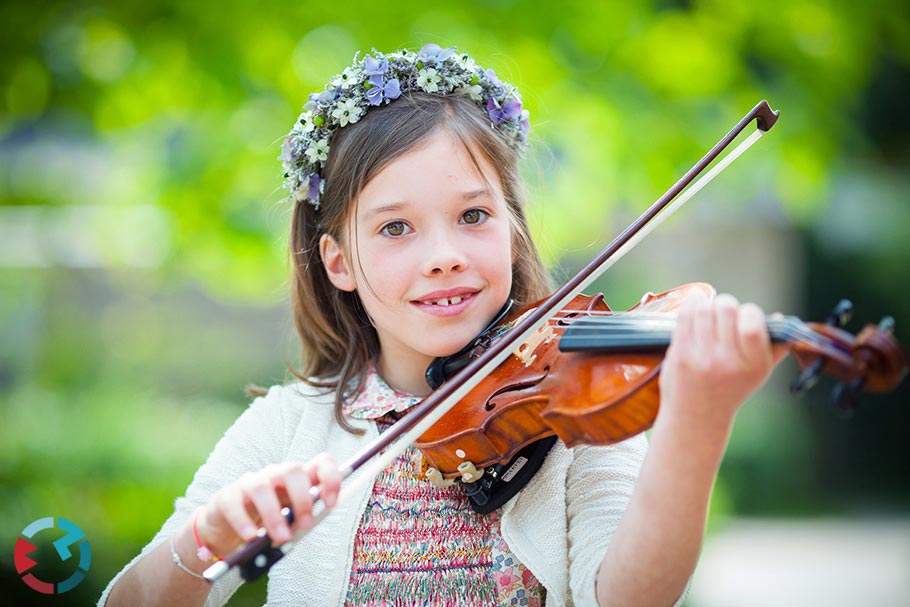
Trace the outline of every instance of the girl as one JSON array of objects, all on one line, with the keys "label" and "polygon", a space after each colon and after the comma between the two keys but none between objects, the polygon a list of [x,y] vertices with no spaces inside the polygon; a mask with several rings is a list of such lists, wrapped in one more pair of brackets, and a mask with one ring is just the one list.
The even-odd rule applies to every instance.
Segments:
[{"label": "girl", "polygon": [[[516,90],[462,54],[430,44],[418,53],[406,51],[358,59],[310,101],[285,142],[282,157],[294,204],[290,249],[293,266],[292,301],[305,359],[295,384],[274,387],[255,401],[224,435],[154,539],[109,584],[98,605],[221,605],[241,583],[235,571],[211,586],[199,576],[215,555],[227,556],[265,528],[276,545],[313,526],[308,487],[320,484],[325,503],[335,511],[269,572],[268,599],[273,605],[668,605],[681,602],[701,545],[708,499],[738,406],[765,381],[775,362],[761,310],[726,296],[685,302],[660,377],[662,401],[647,453],[643,435],[608,447],[554,445],[535,477],[512,499],[487,516],[473,512],[460,489],[436,487],[420,475],[420,453],[413,447],[352,498],[336,504],[341,479],[335,462],[346,460],[430,392],[423,375],[434,358],[456,353],[481,331],[511,297],[521,307],[548,294],[551,288],[528,231],[518,165],[529,125]],[[278,511],[292,505],[298,517],[290,529]]]}]

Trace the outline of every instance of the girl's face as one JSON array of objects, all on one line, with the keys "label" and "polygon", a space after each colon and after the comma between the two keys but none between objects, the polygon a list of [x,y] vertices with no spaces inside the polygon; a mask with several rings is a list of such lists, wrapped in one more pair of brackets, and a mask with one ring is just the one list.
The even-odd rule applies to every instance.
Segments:
[{"label": "girl's face", "polygon": [[386,381],[394,387],[417,395],[430,391],[422,377],[433,358],[455,353],[481,332],[506,301],[511,289],[511,245],[509,212],[503,196],[498,172],[480,152],[474,152],[483,174],[479,173],[460,140],[440,128],[420,147],[397,158],[376,175],[358,195],[349,223],[350,251],[346,251],[328,235],[322,236],[321,252],[330,278],[337,288],[357,292],[378,333],[381,349],[380,368]]}]

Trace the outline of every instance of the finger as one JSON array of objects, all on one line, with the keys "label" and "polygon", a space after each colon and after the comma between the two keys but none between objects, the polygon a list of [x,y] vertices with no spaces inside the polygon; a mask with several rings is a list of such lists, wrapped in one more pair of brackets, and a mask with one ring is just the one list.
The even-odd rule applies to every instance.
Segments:
[{"label": "finger", "polygon": [[276,468],[270,466],[259,473],[251,475],[242,486],[245,494],[261,517],[263,525],[272,539],[277,543],[287,542],[292,536],[287,522],[280,512],[282,508],[272,480],[279,473]]},{"label": "finger", "polygon": [[704,297],[697,305],[692,322],[692,331],[693,329],[691,348],[688,354],[700,363],[705,362],[717,340],[717,329],[713,302]]},{"label": "finger", "polygon": [[741,359],[743,355],[740,347],[738,335],[738,315],[739,303],[735,297],[729,294],[721,294],[716,297],[714,302],[717,336],[717,346],[728,355],[735,355]]},{"label": "finger", "polygon": [[256,538],[259,527],[250,515],[244,503],[246,498],[238,486],[230,486],[217,493],[214,499],[215,506],[222,516],[234,530],[239,537],[248,542]]},{"label": "finger", "polygon": [[321,497],[327,508],[333,507],[336,503],[342,480],[342,475],[334,459],[331,455],[326,453],[323,457],[319,458],[316,471],[318,477],[318,481],[322,490]]},{"label": "finger", "polygon": [[701,301],[704,300],[704,296],[701,292],[697,291],[681,302],[677,314],[676,324],[671,339],[671,348],[674,352],[678,352],[682,355],[691,348],[694,332],[694,317]]},{"label": "finger", "polygon": [[772,365],[776,366],[778,364],[790,353],[790,348],[789,344],[780,342],[778,343],[772,343]]},{"label": "finger", "polygon": [[312,515],[313,501],[309,492],[311,485],[310,476],[304,466],[297,464],[289,467],[283,478],[289,501],[294,510],[295,518],[295,526],[301,528],[309,528],[312,524]]},{"label": "finger", "polygon": [[[781,362],[790,352],[790,344],[785,341],[779,341],[775,342],[772,342],[772,359],[775,366]],[[786,317],[781,312],[774,312],[768,316],[778,328],[779,330]]]},{"label": "finger", "polygon": [[738,323],[740,347],[746,360],[751,365],[765,365],[770,366],[772,359],[770,343],[770,337],[766,328],[764,313],[756,304],[747,303],[739,307]]}]

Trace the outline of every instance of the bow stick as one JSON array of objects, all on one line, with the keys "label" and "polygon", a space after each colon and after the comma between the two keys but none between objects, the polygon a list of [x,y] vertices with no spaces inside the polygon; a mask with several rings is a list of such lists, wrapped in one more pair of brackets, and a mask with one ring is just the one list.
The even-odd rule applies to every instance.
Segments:
[{"label": "bow stick", "polygon": [[[347,479],[359,471],[340,491],[338,500],[344,500],[368,483],[402,453],[552,317],[713,179],[774,126],[780,113],[772,110],[767,101],[762,100],[693,167],[581,270],[517,323],[508,333],[422,401],[408,414],[340,467],[342,478]],[[241,566],[241,576],[249,582],[257,579],[286,554],[307,531],[296,531],[294,539],[274,549],[264,527],[260,528],[257,538],[229,557],[210,566],[202,573],[205,579],[212,583],[236,566]],[[754,119],[758,128],[706,173],[692,183]],[[330,512],[320,503],[320,487],[311,487],[309,495],[320,508],[313,513],[314,526]],[[284,507],[282,513],[290,526],[294,519],[293,508]]]}]

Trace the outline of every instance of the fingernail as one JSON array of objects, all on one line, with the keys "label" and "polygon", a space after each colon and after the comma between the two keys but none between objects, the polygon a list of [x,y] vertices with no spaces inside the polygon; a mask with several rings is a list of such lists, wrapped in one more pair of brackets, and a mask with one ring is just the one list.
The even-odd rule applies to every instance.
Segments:
[{"label": "fingernail", "polygon": [[242,534],[245,540],[249,540],[254,539],[257,533],[257,529],[252,525],[245,525],[242,530]]}]

